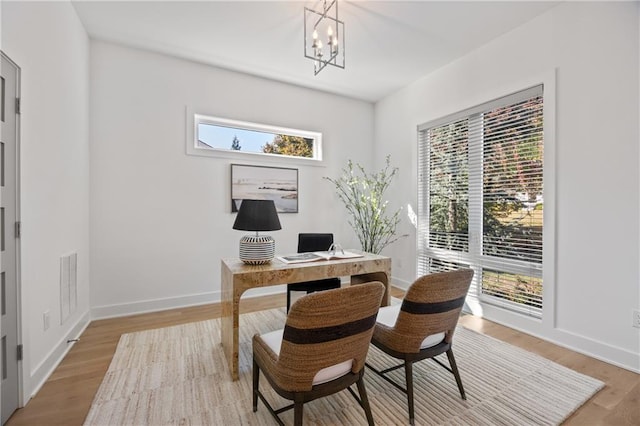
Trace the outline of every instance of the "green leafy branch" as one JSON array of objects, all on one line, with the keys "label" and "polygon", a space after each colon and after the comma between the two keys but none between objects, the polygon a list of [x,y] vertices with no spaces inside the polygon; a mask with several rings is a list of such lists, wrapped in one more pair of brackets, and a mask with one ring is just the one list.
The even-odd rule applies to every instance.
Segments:
[{"label": "green leafy branch", "polygon": [[383,249],[405,235],[396,236],[396,229],[400,221],[400,208],[388,216],[386,209],[389,201],[384,200],[384,195],[398,171],[398,167],[391,167],[390,156],[386,156],[385,168],[380,171],[368,174],[360,164],[354,164],[350,159],[347,165],[342,171],[342,176],[336,179],[325,177],[323,178],[334,184],[338,196],[351,216],[349,223],[354,230],[361,244],[363,251],[379,254]]}]

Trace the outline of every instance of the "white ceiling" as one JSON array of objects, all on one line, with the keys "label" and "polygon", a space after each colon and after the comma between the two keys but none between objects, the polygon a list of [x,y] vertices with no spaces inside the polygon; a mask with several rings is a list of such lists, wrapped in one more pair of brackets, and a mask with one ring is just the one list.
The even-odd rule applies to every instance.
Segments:
[{"label": "white ceiling", "polygon": [[518,26],[558,4],[558,2],[528,1],[500,1],[494,2],[472,1],[339,1],[339,18],[345,22],[346,68],[328,67],[314,77],[313,62],[303,56],[303,39],[304,5],[320,11],[323,2],[279,1],[176,1],[89,1],[75,0],[73,4],[90,37],[167,54],[208,64],[369,101],[376,101]]}]

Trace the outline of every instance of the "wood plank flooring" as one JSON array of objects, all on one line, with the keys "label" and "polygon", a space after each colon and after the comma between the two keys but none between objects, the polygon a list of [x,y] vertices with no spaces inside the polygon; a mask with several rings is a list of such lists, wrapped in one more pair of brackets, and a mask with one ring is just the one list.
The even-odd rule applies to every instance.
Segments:
[{"label": "wood plank flooring", "polygon": [[[121,334],[220,317],[220,304],[193,307],[112,319],[93,321],[35,397],[31,399],[25,407],[17,411],[8,421],[7,425],[82,425],[91,405],[94,396],[111,361]],[[460,319],[460,324],[537,354],[572,369],[599,379],[606,383],[606,387],[574,413],[564,424],[571,425],[640,425],[640,375],[591,358],[477,317],[466,315]],[[242,300],[241,313],[286,306],[285,294]],[[402,297],[402,290],[393,289],[392,296]]]}]

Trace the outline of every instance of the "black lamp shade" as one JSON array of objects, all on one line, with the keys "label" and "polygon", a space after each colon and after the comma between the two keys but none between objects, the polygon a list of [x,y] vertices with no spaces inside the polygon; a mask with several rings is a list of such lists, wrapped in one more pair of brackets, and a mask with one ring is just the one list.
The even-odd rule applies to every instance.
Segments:
[{"label": "black lamp shade", "polygon": [[250,231],[272,231],[282,229],[273,200],[242,200],[242,201],[232,229]]}]

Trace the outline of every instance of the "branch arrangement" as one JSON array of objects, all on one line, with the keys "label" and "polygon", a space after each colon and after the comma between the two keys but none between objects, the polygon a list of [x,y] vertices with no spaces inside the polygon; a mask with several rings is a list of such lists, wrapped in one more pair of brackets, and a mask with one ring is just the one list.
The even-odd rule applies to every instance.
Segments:
[{"label": "branch arrangement", "polygon": [[325,177],[323,178],[334,184],[338,197],[342,201],[351,217],[349,222],[358,237],[363,251],[378,254],[386,247],[405,235],[396,236],[396,228],[400,221],[400,208],[390,215],[386,212],[388,201],[383,200],[384,193],[388,188],[393,178],[398,173],[398,168],[390,166],[390,156],[387,156],[384,168],[380,172],[368,174],[360,164],[354,164],[350,159],[347,165],[342,171],[342,176],[336,179]]}]

